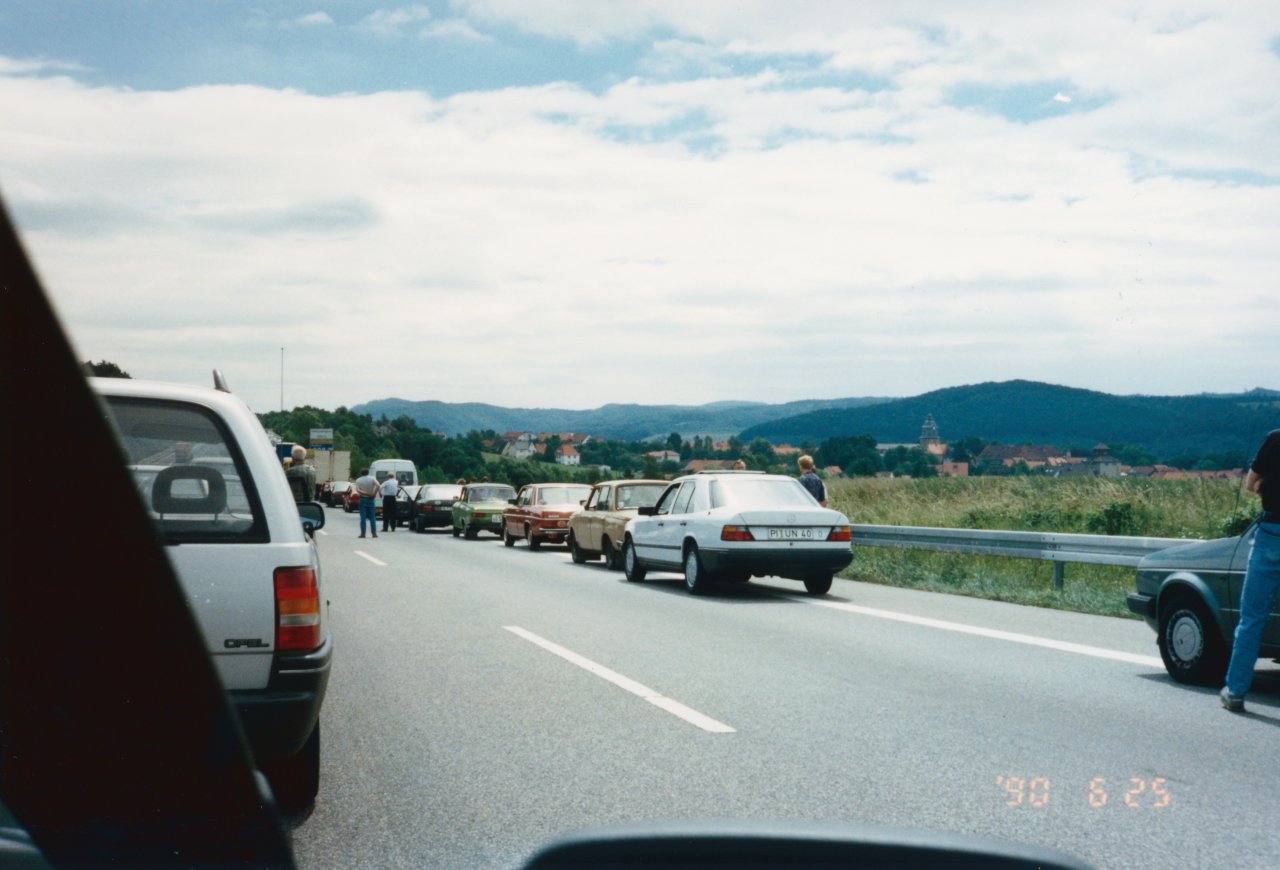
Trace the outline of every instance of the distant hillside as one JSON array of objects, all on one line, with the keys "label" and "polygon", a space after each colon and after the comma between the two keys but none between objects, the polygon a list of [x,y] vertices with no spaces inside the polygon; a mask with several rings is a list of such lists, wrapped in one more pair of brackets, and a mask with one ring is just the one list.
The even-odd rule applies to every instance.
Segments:
[{"label": "distant hillside", "polygon": [[722,401],[699,406],[612,404],[589,410],[508,408],[480,403],[449,403],[431,400],[420,401],[389,398],[371,401],[351,408],[353,412],[394,419],[404,414],[420,425],[452,436],[473,430],[556,432],[578,432],[609,439],[634,440],[665,436],[674,430],[689,438],[696,434],[727,437],[745,428],[771,420],[827,409],[852,408],[890,400],[882,398],[850,398],[827,400],[803,400],[780,404]]},{"label": "distant hillside", "polygon": [[943,440],[974,436],[1010,444],[1025,443],[1065,445],[1103,443],[1144,445],[1163,459],[1190,452],[1255,451],[1264,433],[1280,426],[1280,407],[1259,402],[1271,391],[1257,390],[1227,398],[1123,396],[1020,380],[955,387],[865,407],[819,410],[760,424],[743,430],[739,437],[745,441],[761,436],[775,442],[821,441],[832,436],[870,433],[880,442],[912,442],[918,438],[924,417],[932,413]]}]

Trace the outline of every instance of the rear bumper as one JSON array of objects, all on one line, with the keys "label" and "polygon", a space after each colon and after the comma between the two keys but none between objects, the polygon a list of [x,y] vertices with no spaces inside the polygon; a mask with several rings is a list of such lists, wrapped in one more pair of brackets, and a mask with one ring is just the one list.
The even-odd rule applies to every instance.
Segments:
[{"label": "rear bumper", "polygon": [[330,637],[320,648],[308,653],[279,655],[267,688],[263,690],[234,690],[229,693],[238,713],[241,725],[255,758],[259,761],[285,758],[297,754],[310,735],[318,718],[330,674],[333,644]]},{"label": "rear bumper", "polygon": [[776,576],[788,579],[800,579],[817,574],[833,574],[848,566],[852,560],[852,550],[846,547],[839,549],[812,549],[798,545],[790,547],[766,550],[734,550],[700,549],[699,553],[706,568],[713,573],[748,573],[755,576]]}]

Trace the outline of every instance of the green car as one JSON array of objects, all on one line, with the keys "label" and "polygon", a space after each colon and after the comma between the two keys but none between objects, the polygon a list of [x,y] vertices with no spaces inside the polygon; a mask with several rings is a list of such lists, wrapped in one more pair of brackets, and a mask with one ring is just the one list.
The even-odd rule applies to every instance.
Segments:
[{"label": "green car", "polygon": [[476,483],[462,486],[462,496],[452,505],[452,531],[454,536],[464,535],[469,539],[474,539],[481,530],[488,531],[501,536],[503,511],[516,496],[515,490],[507,484]]}]

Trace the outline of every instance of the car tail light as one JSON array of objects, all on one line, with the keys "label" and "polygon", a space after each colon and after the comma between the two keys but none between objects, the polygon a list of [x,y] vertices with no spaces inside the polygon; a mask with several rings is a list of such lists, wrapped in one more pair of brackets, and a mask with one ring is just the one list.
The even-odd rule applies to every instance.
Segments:
[{"label": "car tail light", "polygon": [[845,542],[851,542],[851,530],[850,526],[837,526],[833,527],[827,538],[828,541]]},{"label": "car tail light", "polygon": [[726,525],[722,529],[720,537],[721,541],[754,541],[755,539],[747,526]]},{"label": "car tail light", "polygon": [[316,573],[314,567],[296,567],[292,568],[277,568],[274,573],[274,582],[277,618],[276,639],[276,649],[283,651],[310,650],[319,646],[321,637],[320,603]]}]

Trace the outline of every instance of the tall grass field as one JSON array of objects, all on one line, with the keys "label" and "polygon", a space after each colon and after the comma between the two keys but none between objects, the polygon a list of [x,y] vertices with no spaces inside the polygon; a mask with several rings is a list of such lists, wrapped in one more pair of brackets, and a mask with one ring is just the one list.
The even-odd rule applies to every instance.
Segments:
[{"label": "tall grass field", "polygon": [[[1237,534],[1260,507],[1257,497],[1243,490],[1242,481],[1102,478],[975,477],[971,478],[887,479],[861,478],[828,482],[830,506],[846,514],[852,523],[1187,538],[1213,538]],[[850,579],[1112,616],[1130,616],[1124,596],[1133,589],[1133,568],[1067,563],[1063,591],[1052,589],[1053,562],[898,549],[854,546],[854,561],[841,575]]]}]

